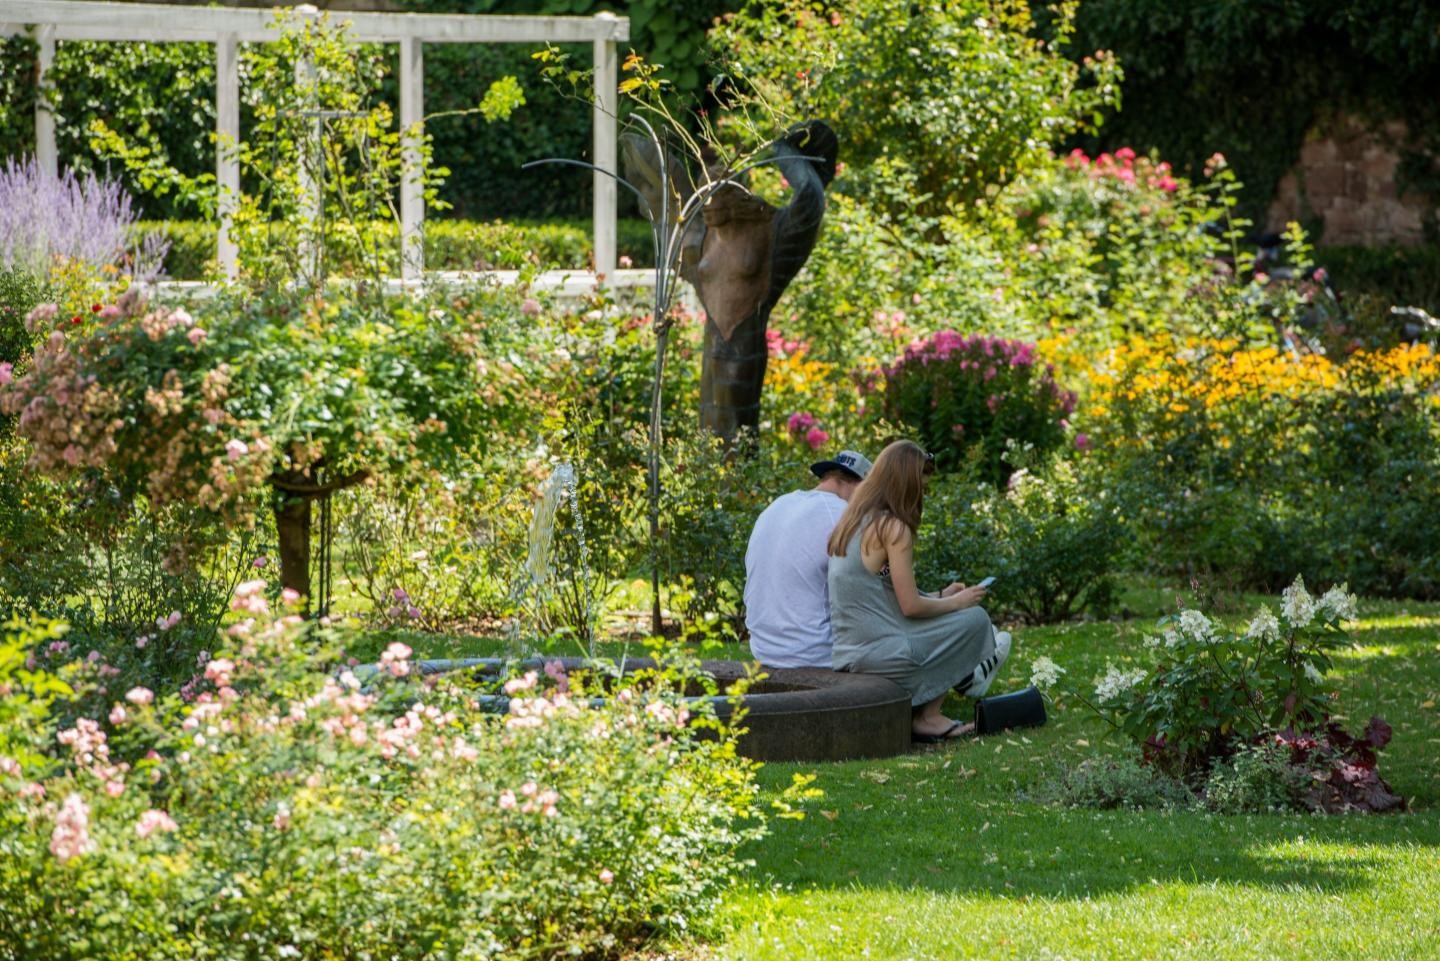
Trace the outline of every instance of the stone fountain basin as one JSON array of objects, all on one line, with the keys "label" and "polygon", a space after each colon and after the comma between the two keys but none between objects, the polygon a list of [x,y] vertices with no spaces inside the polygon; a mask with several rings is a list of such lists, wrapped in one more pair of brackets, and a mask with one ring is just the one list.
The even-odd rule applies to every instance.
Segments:
[{"label": "stone fountain basin", "polygon": [[[745,757],[768,762],[810,762],[889,757],[907,752],[911,745],[911,709],[907,692],[882,677],[811,668],[767,670],[765,679],[753,682],[742,700],[746,713],[742,725],[748,730],[739,738],[738,749]],[[425,675],[468,669],[481,674],[499,674],[507,662],[494,658],[411,661],[412,668]],[[715,680],[722,691],[746,677],[752,663],[732,660],[702,661],[702,669]],[[583,658],[564,658],[530,659],[519,664],[522,670],[540,669],[558,659],[569,672],[587,667]],[[691,701],[710,700],[717,716],[728,720],[736,706],[724,695],[712,697],[696,696]],[[497,711],[508,710],[509,697],[488,694],[480,699],[484,707]],[[626,660],[626,671],[653,669],[656,663],[647,657]]]}]

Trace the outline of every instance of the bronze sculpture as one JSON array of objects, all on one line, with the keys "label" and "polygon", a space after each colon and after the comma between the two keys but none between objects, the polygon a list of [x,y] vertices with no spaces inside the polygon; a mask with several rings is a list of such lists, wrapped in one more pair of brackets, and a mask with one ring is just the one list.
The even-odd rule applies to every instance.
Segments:
[{"label": "bronze sculpture", "polygon": [[[731,443],[743,429],[757,427],[767,358],[766,332],[771,311],[813,251],[825,209],[825,190],[835,176],[839,141],[829,126],[819,120],[794,125],[770,148],[793,193],[788,204],[778,209],[750,191],[740,178],[744,170],[714,180],[699,217],[684,226],[679,274],[696,288],[706,314],[701,389],[700,424]],[[673,199],[663,207],[668,211],[681,211],[696,189],[676,163],[668,163],[668,177],[661,178],[657,153],[649,140],[626,137],[623,143],[628,176],[639,185],[644,212],[654,221],[662,206],[658,194],[667,184]]]}]

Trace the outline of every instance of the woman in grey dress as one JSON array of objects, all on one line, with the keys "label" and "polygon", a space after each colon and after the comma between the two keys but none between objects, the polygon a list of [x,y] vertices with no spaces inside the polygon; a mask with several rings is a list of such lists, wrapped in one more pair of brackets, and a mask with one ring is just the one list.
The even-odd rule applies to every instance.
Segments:
[{"label": "woman in grey dress", "polygon": [[929,742],[968,735],[973,726],[946,718],[940,710],[946,692],[958,687],[971,696],[980,696],[1009,653],[1010,635],[995,630],[987,613],[979,605],[987,588],[954,583],[931,595],[916,588],[912,550],[922,511],[925,482],[934,469],[933,458],[912,441],[895,441],[880,454],[864,482],[857,487],[828,541],[828,584],[834,640],[832,663],[835,670],[881,675],[895,682],[911,695],[914,739]]}]

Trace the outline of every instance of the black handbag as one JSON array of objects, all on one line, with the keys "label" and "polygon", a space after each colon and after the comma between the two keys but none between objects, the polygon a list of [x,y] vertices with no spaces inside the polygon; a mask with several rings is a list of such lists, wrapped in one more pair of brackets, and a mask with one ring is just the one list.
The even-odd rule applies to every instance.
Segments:
[{"label": "black handbag", "polygon": [[1021,690],[1006,694],[982,698],[975,702],[975,728],[977,734],[982,735],[994,733],[1013,728],[1041,726],[1047,721],[1043,697],[1037,687],[1031,686]]}]

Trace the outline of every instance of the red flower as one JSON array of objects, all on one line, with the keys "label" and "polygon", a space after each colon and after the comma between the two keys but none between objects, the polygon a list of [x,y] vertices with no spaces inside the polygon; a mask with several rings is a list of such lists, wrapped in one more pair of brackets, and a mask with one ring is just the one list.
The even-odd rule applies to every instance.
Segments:
[{"label": "red flower", "polygon": [[92,313],[99,313],[103,309],[101,304],[95,303],[97,304],[92,304],[91,309]]}]

